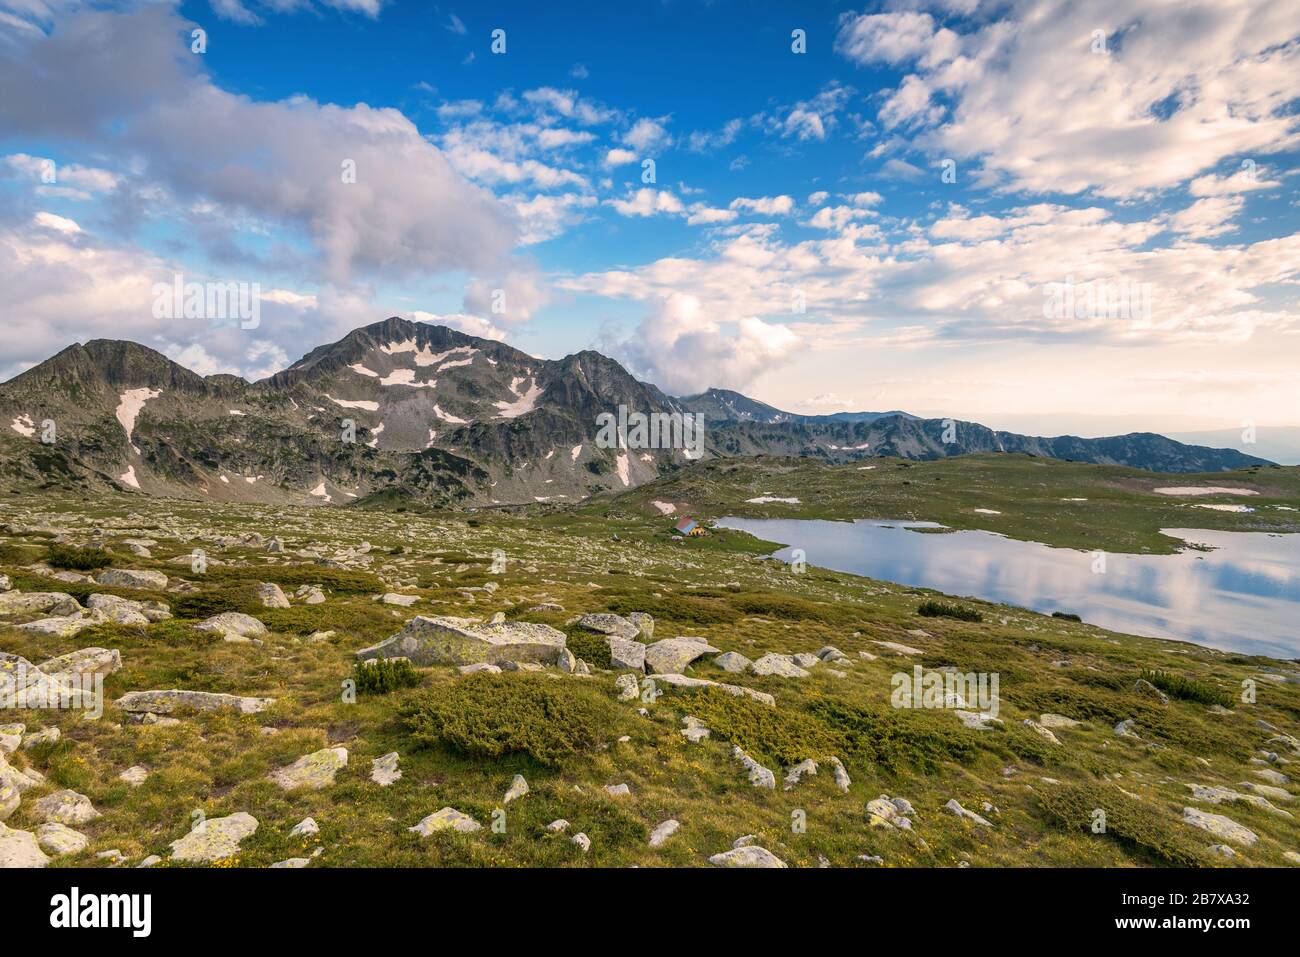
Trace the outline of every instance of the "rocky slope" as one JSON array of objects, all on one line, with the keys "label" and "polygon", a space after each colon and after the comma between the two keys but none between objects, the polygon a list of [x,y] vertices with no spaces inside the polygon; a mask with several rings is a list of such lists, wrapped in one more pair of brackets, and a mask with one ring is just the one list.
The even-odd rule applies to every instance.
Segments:
[{"label": "rocky slope", "polygon": [[687,449],[633,446],[630,450],[599,440],[598,417],[619,409],[653,416],[695,411],[708,421],[703,456],[795,455],[837,463],[882,455],[927,459],[972,452],[1009,451],[1166,471],[1210,471],[1262,463],[1237,451],[1203,449],[1145,433],[1105,439],[1037,438],[990,430],[973,423],[921,420],[903,413],[848,413],[831,416],[798,416],[720,389],[680,400],[636,379],[615,361],[590,350],[556,360],[539,360],[509,346],[436,326],[391,317],[315,349],[284,371],[253,384],[231,375],[200,376],[142,345],[103,339],[72,346],[0,386],[0,480],[13,487],[113,486],[155,495],[276,504],[391,504],[408,500],[442,507],[575,501],[600,491],[626,489],[663,476],[691,461]]}]

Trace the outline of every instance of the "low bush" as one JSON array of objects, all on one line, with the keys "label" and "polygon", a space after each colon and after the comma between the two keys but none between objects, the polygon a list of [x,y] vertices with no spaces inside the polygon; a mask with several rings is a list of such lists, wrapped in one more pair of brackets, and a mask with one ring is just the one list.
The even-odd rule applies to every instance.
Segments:
[{"label": "low bush", "polygon": [[555,767],[576,754],[594,751],[607,743],[622,723],[622,713],[608,695],[585,682],[562,680],[543,674],[521,672],[474,674],[424,692],[402,714],[413,741],[420,746],[447,746],[471,758],[497,759],[507,755],[525,755],[542,765]]},{"label": "low bush", "polygon": [[1234,702],[1233,696],[1226,691],[1218,689],[1198,680],[1157,670],[1142,670],[1140,677],[1176,699],[1191,701],[1207,705],[1219,705],[1225,708],[1231,708]]},{"label": "low bush", "polygon": [[402,658],[396,659],[380,659],[356,662],[354,673],[357,692],[361,694],[374,695],[386,694],[399,689],[418,686],[421,682],[421,677],[409,660]]},{"label": "low bush", "polygon": [[[1066,831],[1082,831],[1115,841],[1144,862],[1179,867],[1204,866],[1205,862],[1197,845],[1184,835],[1185,828],[1167,816],[1127,796],[1116,789],[1063,784],[1043,788],[1039,795],[1039,801],[1050,822],[1059,829]],[[1102,820],[1097,811],[1104,812],[1104,831],[1095,830]]]},{"label": "low bush", "polygon": [[1077,614],[1057,611],[1052,613],[1053,618],[1075,622],[1082,622],[1081,617]]},{"label": "low bush", "polygon": [[54,568],[69,570],[87,571],[107,567],[111,561],[111,556],[104,549],[97,547],[78,547],[59,544],[51,544],[46,552],[45,561]]},{"label": "low bush", "polygon": [[953,604],[934,600],[926,600],[920,604],[917,610],[917,614],[927,617],[946,617],[971,622],[982,622],[983,618],[982,614],[978,611]]},{"label": "low bush", "polygon": [[566,647],[577,658],[581,659],[591,666],[602,669],[612,668],[610,648],[606,636],[575,627],[567,633]]}]

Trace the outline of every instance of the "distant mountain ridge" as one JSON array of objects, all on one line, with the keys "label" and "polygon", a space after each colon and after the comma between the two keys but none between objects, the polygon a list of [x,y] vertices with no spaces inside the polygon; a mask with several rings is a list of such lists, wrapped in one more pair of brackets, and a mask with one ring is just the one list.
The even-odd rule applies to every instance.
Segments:
[{"label": "distant mountain ridge", "polygon": [[840,463],[888,455],[922,459],[974,452],[1014,452],[1167,471],[1211,471],[1271,464],[1238,451],[1188,446],[1148,432],[1100,439],[1026,437],[969,423],[922,419],[900,412],[807,416],[787,412],[720,388],[679,399],[633,377],[618,362],[591,350],[552,360],[539,360],[502,342],[484,340],[450,328],[393,317],[358,329],[312,350],[287,369],[252,384],[234,375],[200,376],[142,344],[102,339],[71,346],[0,386],[0,482],[26,488],[55,484],[110,486],[165,496],[274,503],[386,505],[407,500],[441,507],[575,501],[601,491],[626,489],[690,464],[684,448],[605,448],[597,441],[599,416],[620,407],[650,416],[697,412],[707,420],[703,456],[796,455]]}]

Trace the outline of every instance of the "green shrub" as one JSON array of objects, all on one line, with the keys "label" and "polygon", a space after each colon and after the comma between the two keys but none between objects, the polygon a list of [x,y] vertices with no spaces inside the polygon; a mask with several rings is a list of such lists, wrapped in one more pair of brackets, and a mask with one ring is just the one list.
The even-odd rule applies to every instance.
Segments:
[{"label": "green shrub", "polygon": [[710,729],[712,736],[740,747],[761,763],[776,768],[792,765],[807,758],[821,759],[828,755],[841,753],[843,743],[839,734],[814,715],[780,706],[773,707],[745,697],[738,697],[714,688],[701,688],[680,697],[683,712],[698,718]]},{"label": "green shrub", "polygon": [[621,723],[622,713],[608,696],[585,682],[561,680],[542,674],[523,672],[508,672],[499,674],[477,673],[425,692],[402,713],[414,743],[421,746],[446,745],[472,758],[497,759],[507,755],[522,754],[545,766],[557,766],[573,755],[596,750],[607,743]]},{"label": "green shrub", "polygon": [[752,593],[731,597],[730,604],[743,614],[789,620],[825,620],[841,617],[836,614],[837,609],[794,596],[781,595],[773,593]]},{"label": "green shrub", "polygon": [[978,611],[953,604],[934,600],[926,600],[917,608],[917,614],[928,617],[946,617],[971,622],[981,622],[983,618],[982,614]]},{"label": "green shrub", "polygon": [[69,570],[87,571],[108,566],[112,558],[104,549],[97,547],[77,547],[58,544],[53,544],[48,547],[45,560],[48,564],[55,568]]},{"label": "green shrub", "polygon": [[1140,677],[1175,698],[1191,701],[1207,705],[1219,705],[1225,708],[1232,708],[1234,701],[1233,696],[1229,693],[1194,679],[1161,671],[1147,669],[1141,672]]},{"label": "green shrub", "polygon": [[256,615],[263,607],[257,598],[254,584],[250,582],[227,582],[203,588],[197,592],[180,595],[170,602],[173,615],[178,618],[203,619],[225,612],[233,611]]},{"label": "green shrub", "polygon": [[1075,785],[1056,785],[1041,789],[1039,801],[1050,822],[1063,831],[1082,831],[1092,834],[1097,810],[1105,811],[1105,831],[1097,837],[1114,840],[1146,862],[1180,867],[1205,866],[1197,844],[1183,834],[1183,826],[1169,817],[1128,797],[1115,788],[1093,788]]},{"label": "green shrub", "polygon": [[575,627],[567,635],[566,646],[575,657],[581,659],[591,666],[602,669],[612,668],[610,647],[606,636]]},{"label": "green shrub", "polygon": [[368,661],[360,661],[355,664],[354,676],[358,693],[362,694],[381,695],[402,688],[414,687],[420,684],[421,678],[409,660],[402,658],[396,659],[379,659]]},{"label": "green shrub", "polygon": [[1082,622],[1081,617],[1077,614],[1057,611],[1052,613],[1053,618],[1075,622]]},{"label": "green shrub", "polygon": [[[817,698],[810,703],[809,711],[841,736],[843,752],[891,774],[909,768],[930,772],[936,771],[946,760],[967,764],[975,759],[983,744],[994,742],[992,733],[970,731],[958,726],[952,715],[940,710],[869,707],[831,698]],[[978,739],[981,734],[990,734],[988,743]]]}]

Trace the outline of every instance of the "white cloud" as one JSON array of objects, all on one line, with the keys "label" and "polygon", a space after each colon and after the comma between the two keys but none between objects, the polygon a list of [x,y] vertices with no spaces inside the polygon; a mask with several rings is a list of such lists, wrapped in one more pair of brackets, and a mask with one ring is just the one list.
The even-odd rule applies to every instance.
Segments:
[{"label": "white cloud", "polygon": [[712,387],[743,388],[759,375],[783,362],[801,348],[800,338],[785,326],[750,317],[743,318],[733,324],[721,322],[707,314],[699,299],[691,295],[673,294],[659,302],[654,312],[641,323],[634,338],[622,345],[633,368],[672,394],[689,394]]},{"label": "white cloud", "polygon": [[683,204],[671,191],[646,188],[641,188],[625,199],[613,199],[606,202],[622,216],[648,217],[660,214],[682,214],[685,210]]},{"label": "white cloud", "polygon": [[606,167],[614,168],[636,162],[637,158],[637,154],[633,151],[617,148],[609,150],[605,156],[603,162]]},{"label": "white cloud", "polygon": [[[979,161],[983,180],[1008,189],[1069,194],[1091,191],[1105,197],[1129,198],[1175,187],[1233,157],[1272,154],[1300,143],[1300,118],[1291,107],[1300,93],[1300,25],[1290,0],[1189,0],[1183,3],[1134,5],[1128,0],[1010,0],[958,36],[936,26],[929,14],[900,12],[842,18],[836,49],[857,63],[884,63],[912,70],[878,111],[883,126],[921,127],[914,143],[934,156]],[[1095,29],[1107,30],[1107,53],[1092,52]]]},{"label": "white cloud", "polygon": [[787,195],[752,198],[739,197],[730,202],[730,209],[770,216],[782,216],[789,215],[794,209],[794,199]]},{"label": "white cloud", "polygon": [[1240,196],[1231,195],[1227,196],[1215,196],[1199,199],[1189,207],[1175,214],[1170,221],[1170,228],[1194,239],[1202,239],[1211,238],[1232,231],[1236,228],[1230,221],[1244,207],[1244,201]]},{"label": "white cloud", "polygon": [[622,138],[623,143],[641,153],[653,153],[672,145],[672,139],[664,124],[666,117],[654,119],[644,117],[637,120]]}]

